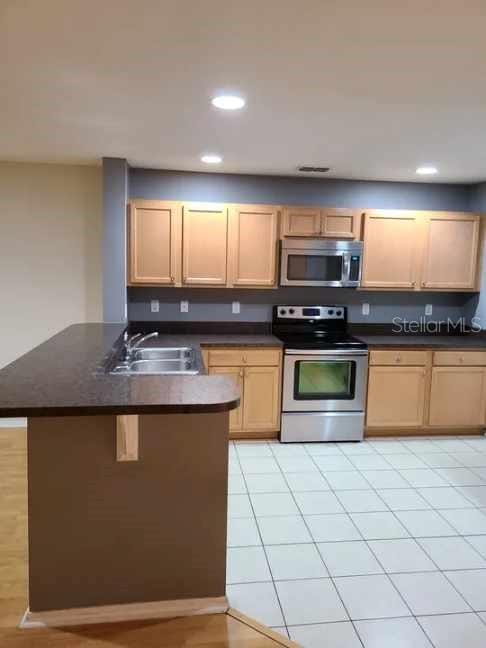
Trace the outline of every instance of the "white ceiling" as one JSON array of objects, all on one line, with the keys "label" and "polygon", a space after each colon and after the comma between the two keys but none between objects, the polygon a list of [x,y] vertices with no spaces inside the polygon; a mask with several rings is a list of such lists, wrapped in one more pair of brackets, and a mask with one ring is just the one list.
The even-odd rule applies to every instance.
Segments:
[{"label": "white ceiling", "polygon": [[[437,165],[441,172],[433,181],[473,182],[486,179],[486,0],[400,1],[376,0],[0,0],[0,159],[91,163],[104,156],[126,157],[133,166],[213,171],[198,160],[204,152],[219,152],[225,159],[216,171],[293,175],[300,164],[331,166],[334,177],[416,180],[415,168],[423,163]],[[210,105],[210,98],[220,90],[239,91],[247,97],[247,107],[237,114],[222,113]]]}]

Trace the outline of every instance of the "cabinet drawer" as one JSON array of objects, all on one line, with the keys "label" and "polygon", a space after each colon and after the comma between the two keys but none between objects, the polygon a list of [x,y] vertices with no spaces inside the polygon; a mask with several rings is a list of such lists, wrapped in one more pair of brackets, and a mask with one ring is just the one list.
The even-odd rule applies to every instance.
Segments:
[{"label": "cabinet drawer", "polygon": [[486,352],[476,351],[436,351],[433,356],[433,364],[437,366],[486,366]]},{"label": "cabinet drawer", "polygon": [[256,366],[278,366],[280,363],[280,350],[276,349],[266,349],[237,348],[233,349],[225,349],[217,350],[213,349],[209,350],[209,367],[220,366],[239,366],[243,365]]},{"label": "cabinet drawer", "polygon": [[427,351],[403,350],[396,350],[370,351],[370,365],[398,365],[419,366],[423,366],[427,364]]}]

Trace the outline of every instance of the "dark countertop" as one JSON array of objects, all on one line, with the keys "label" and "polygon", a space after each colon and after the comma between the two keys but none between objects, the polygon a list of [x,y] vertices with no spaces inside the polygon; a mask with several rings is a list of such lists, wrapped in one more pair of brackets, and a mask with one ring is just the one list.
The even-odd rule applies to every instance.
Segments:
[{"label": "dark countertop", "polygon": [[400,348],[439,349],[475,350],[486,351],[486,336],[479,333],[471,333],[462,335],[413,335],[409,334],[373,335],[356,335],[356,337],[364,342],[372,349]]},{"label": "dark countertop", "polygon": [[[130,376],[102,374],[96,371],[104,357],[109,353],[126,328],[124,324],[77,324],[67,328],[0,371],[0,417],[109,415],[122,414],[146,414],[214,412],[234,409],[239,403],[240,392],[231,379],[221,376],[198,375],[194,376]],[[249,335],[212,335],[161,335],[157,340],[157,344],[188,344],[198,348],[200,344],[229,346],[238,345],[281,345],[273,336]]]}]

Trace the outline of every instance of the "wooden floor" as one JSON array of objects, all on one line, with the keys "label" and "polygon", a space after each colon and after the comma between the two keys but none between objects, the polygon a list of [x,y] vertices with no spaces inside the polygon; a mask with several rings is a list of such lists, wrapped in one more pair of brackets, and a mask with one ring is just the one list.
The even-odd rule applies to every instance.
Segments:
[{"label": "wooden floor", "polygon": [[96,625],[65,629],[38,629],[20,630],[17,626],[27,607],[27,488],[26,465],[26,432],[22,429],[0,429],[0,648],[200,648],[205,647],[230,648],[263,648],[296,647],[297,645],[232,610],[225,614],[189,617],[159,621]]}]

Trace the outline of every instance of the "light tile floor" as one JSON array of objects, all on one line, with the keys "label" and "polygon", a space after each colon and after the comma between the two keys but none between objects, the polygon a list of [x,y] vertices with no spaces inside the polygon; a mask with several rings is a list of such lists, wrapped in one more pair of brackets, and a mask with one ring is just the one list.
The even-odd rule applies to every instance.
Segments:
[{"label": "light tile floor", "polygon": [[397,438],[367,440],[362,443],[282,444],[275,442],[231,442],[229,449],[229,505],[227,593],[232,606],[285,634],[306,648],[486,648],[486,437]]}]

